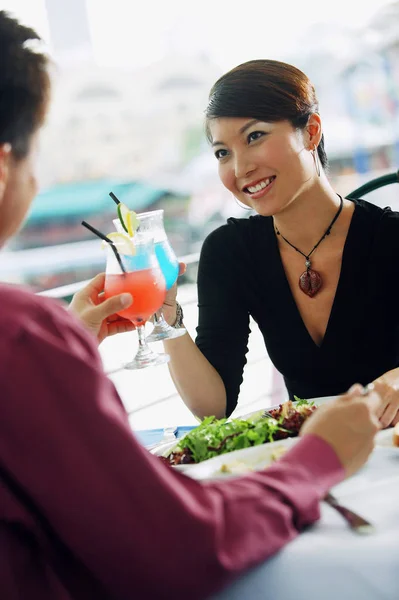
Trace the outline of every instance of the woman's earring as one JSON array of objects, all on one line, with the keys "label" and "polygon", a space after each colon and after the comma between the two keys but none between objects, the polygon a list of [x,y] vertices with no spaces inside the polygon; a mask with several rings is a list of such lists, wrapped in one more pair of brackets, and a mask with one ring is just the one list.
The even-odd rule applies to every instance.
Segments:
[{"label": "woman's earring", "polygon": [[316,172],[319,178],[320,176],[321,170],[320,165],[320,161],[318,153],[318,150],[316,146],[314,146],[313,150],[311,150],[312,155],[316,171]]},{"label": "woman's earring", "polygon": [[233,194],[234,199],[237,205],[241,208],[247,210],[253,210],[252,207],[249,207],[239,201]]}]

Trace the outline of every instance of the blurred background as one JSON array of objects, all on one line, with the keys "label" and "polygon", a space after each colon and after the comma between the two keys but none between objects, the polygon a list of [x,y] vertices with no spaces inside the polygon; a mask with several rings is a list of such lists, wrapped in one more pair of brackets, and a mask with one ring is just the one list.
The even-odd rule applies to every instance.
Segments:
[{"label": "blurred background", "polygon": [[[177,255],[197,253],[205,236],[232,215],[247,217],[217,180],[217,163],[204,138],[203,115],[210,87],[221,74],[241,62],[258,57],[287,61],[302,69],[316,85],[324,127],[331,179],[338,192],[347,194],[366,181],[399,169],[399,2],[364,0],[360,4],[339,0],[327,4],[314,0],[303,0],[295,6],[290,0],[268,3],[263,0],[248,0],[240,7],[229,0],[191,2],[156,0],[146,3],[128,0],[0,0],[0,6],[40,33],[54,61],[54,88],[52,109],[42,137],[39,169],[41,189],[24,229],[0,255],[0,280],[27,283],[40,291],[84,280],[103,269],[104,255],[98,242],[79,223],[85,218],[101,230],[111,231],[116,207],[107,195],[111,190],[132,209],[138,212],[162,207],[165,211],[165,226]],[[391,185],[366,197],[379,205],[399,209],[398,186]]]}]

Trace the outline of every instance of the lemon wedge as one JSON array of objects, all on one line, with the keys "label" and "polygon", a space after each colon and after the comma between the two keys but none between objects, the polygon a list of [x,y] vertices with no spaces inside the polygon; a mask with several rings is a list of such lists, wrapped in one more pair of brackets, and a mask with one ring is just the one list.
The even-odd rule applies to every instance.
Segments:
[{"label": "lemon wedge", "polygon": [[130,237],[133,237],[139,225],[139,221],[137,217],[137,214],[133,211],[128,211],[126,214],[125,218],[125,222],[127,229],[127,231]]},{"label": "lemon wedge", "polygon": [[119,203],[117,207],[117,211],[119,219],[123,228],[130,237],[133,237],[139,225],[139,221],[135,212],[131,210],[123,203]]},{"label": "lemon wedge", "polygon": [[[113,232],[106,235],[107,238],[111,240],[115,245],[119,253],[125,255],[135,255],[136,251],[135,246],[132,240],[125,234],[117,232]],[[104,239],[102,242],[102,248],[108,247],[109,245]]]}]

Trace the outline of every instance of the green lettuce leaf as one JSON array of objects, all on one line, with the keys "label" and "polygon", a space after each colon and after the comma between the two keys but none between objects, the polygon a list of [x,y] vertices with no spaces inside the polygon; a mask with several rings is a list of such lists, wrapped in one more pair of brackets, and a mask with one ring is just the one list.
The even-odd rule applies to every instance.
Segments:
[{"label": "green lettuce leaf", "polygon": [[172,451],[180,451],[187,448],[191,451],[194,461],[198,463],[216,456],[252,446],[254,446],[273,441],[274,434],[280,429],[279,425],[275,419],[267,418],[259,418],[255,421],[250,419],[246,420],[236,419],[229,420],[225,419],[218,420],[214,417],[206,417],[197,428],[193,430],[182,439]]}]

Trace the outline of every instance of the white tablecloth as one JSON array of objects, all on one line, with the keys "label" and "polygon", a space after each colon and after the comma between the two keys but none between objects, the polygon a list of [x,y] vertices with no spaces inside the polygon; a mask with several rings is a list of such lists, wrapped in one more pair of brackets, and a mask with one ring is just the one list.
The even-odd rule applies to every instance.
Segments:
[{"label": "white tablecloth", "polygon": [[335,487],[333,491],[342,504],[355,511],[375,525],[376,533],[364,537],[351,531],[338,513],[326,504],[322,503],[322,518],[317,524],[304,533],[264,564],[248,573],[222,593],[214,596],[212,600],[399,600],[399,449],[377,448],[373,453],[368,463],[357,475]]}]

